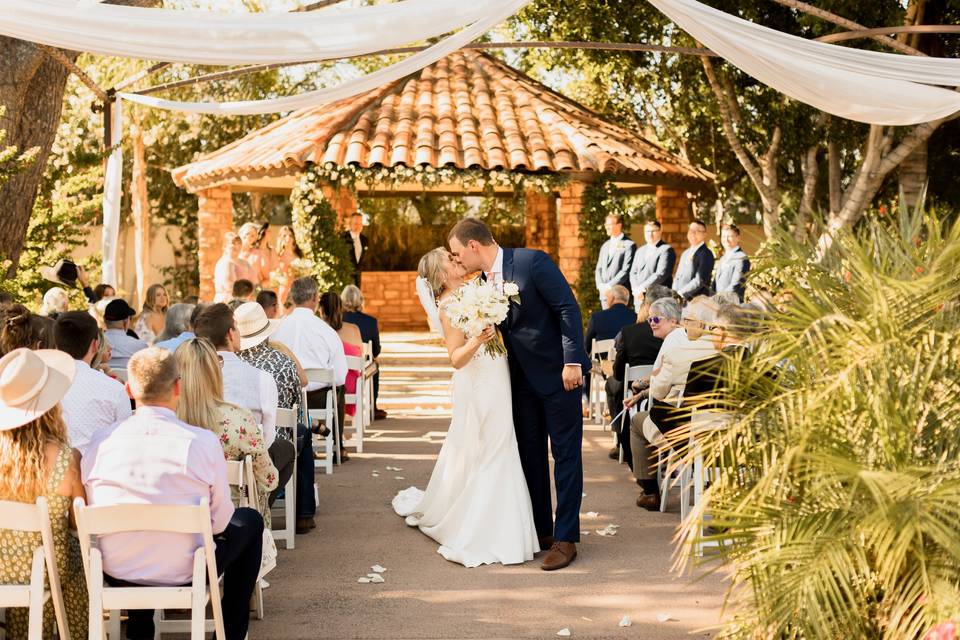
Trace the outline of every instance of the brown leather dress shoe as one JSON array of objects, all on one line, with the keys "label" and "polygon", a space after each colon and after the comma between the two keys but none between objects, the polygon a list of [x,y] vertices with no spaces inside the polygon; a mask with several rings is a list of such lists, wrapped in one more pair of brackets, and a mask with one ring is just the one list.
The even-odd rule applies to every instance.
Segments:
[{"label": "brown leather dress shoe", "polygon": [[613,447],[608,453],[608,457],[611,459],[615,460],[619,460],[619,458],[620,452],[619,447]]},{"label": "brown leather dress shoe", "polygon": [[374,419],[377,420],[382,420],[387,418],[387,412],[384,410],[379,408],[375,410],[374,415]]},{"label": "brown leather dress shoe", "polygon": [[295,534],[305,534],[316,527],[315,523],[314,518],[310,517],[311,518],[298,518],[296,522],[295,529]]},{"label": "brown leather dress shoe", "polygon": [[661,502],[661,494],[658,492],[652,494],[642,493],[639,495],[636,501],[637,506],[645,509],[649,511],[659,511]]},{"label": "brown leather dress shoe", "polygon": [[575,544],[570,542],[557,541],[551,547],[542,564],[541,568],[546,571],[551,571],[561,569],[569,565],[577,557],[577,549]]}]

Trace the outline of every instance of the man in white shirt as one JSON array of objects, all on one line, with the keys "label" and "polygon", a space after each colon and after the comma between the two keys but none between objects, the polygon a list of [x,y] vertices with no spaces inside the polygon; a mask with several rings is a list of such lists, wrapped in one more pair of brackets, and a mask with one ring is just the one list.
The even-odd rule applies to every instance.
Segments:
[{"label": "man in white shirt", "polygon": [[96,321],[89,313],[81,311],[72,311],[61,314],[57,319],[54,330],[56,347],[72,356],[76,362],[76,373],[70,388],[60,402],[67,428],[70,446],[84,454],[91,438],[98,429],[110,426],[129,417],[132,413],[130,400],[122,384],[99,371],[91,368],[91,364],[99,349],[99,331]]},{"label": "man in white shirt", "polygon": [[104,309],[104,322],[106,327],[105,336],[111,347],[112,354],[108,365],[114,369],[123,369],[127,367],[127,363],[132,355],[148,346],[146,342],[133,337],[127,333],[130,328],[130,319],[137,313],[123,300],[118,298],[109,302]]},{"label": "man in white shirt", "polygon": [[217,303],[204,308],[195,320],[194,331],[199,338],[204,338],[214,345],[222,362],[222,368],[224,400],[250,410],[258,423],[270,456],[278,472],[278,486],[284,486],[294,471],[296,458],[296,447],[291,441],[277,437],[276,422],[278,403],[278,391],[275,380],[271,375],[244,362],[234,353],[239,350],[240,336],[233,313],[226,303]]},{"label": "man in white shirt", "polygon": [[[222,604],[226,637],[230,640],[242,640],[246,636],[249,619],[249,604],[261,565],[263,518],[255,509],[233,507],[223,452],[216,433],[180,422],[175,413],[180,398],[180,379],[174,354],[161,348],[149,348],[134,355],[129,362],[127,390],[139,405],[134,416],[96,433],[81,460],[81,475],[89,505],[142,504],[195,505],[208,498],[218,572],[224,576]],[[192,582],[193,553],[200,545],[195,535],[140,531],[103,536],[98,539],[107,581],[116,586],[145,585],[183,585]],[[154,633],[153,612],[148,610],[130,610],[126,638],[152,638]]]},{"label": "man in white shirt", "polygon": [[[342,341],[334,329],[315,314],[320,301],[317,281],[312,277],[303,277],[292,282],[289,296],[295,306],[273,335],[271,339],[284,345],[294,353],[304,369],[332,369],[338,404],[338,427],[340,435],[341,449],[339,453],[343,461],[349,460],[343,448],[344,408],[344,387],[347,371],[346,358]],[[309,408],[324,408],[330,386],[312,382],[307,385],[307,403]]]}]

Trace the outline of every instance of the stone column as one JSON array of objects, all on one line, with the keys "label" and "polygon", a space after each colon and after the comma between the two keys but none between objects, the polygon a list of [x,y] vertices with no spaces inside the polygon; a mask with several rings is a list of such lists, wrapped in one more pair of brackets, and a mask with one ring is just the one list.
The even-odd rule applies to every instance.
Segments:
[{"label": "stone column", "polygon": [[555,262],[558,258],[557,201],[555,194],[531,190],[525,193],[525,247],[540,250],[548,253]]},{"label": "stone column", "polygon": [[678,257],[682,250],[688,247],[686,235],[688,225],[692,218],[692,212],[689,199],[685,191],[658,186],[656,192],[656,217],[661,224],[663,240],[672,245]]},{"label": "stone column", "polygon": [[585,242],[580,233],[579,227],[583,203],[583,196],[585,184],[581,182],[570,182],[560,190],[559,216],[558,259],[560,269],[570,284],[575,287],[579,276],[580,267],[587,256],[587,250]]},{"label": "stone column", "polygon": [[214,279],[215,266],[223,251],[224,235],[233,228],[233,208],[230,187],[215,187],[198,192],[198,259],[200,279],[199,297],[201,301],[208,302],[212,301],[215,294]]},{"label": "stone column", "polygon": [[325,184],[320,186],[325,199],[330,203],[337,215],[337,229],[346,229],[347,225],[347,220],[352,214],[358,210],[358,206],[355,193],[346,188],[336,188],[331,185]]}]

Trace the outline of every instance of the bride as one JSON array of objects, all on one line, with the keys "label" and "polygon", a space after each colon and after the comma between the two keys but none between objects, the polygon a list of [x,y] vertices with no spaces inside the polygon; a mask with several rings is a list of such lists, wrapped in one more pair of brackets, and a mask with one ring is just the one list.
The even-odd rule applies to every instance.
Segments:
[{"label": "bride", "polygon": [[411,487],[400,492],[391,503],[397,514],[405,517],[408,525],[417,527],[440,544],[439,553],[448,560],[469,567],[492,563],[515,564],[531,560],[539,548],[530,499],[518,452],[510,399],[510,378],[506,357],[490,357],[479,349],[495,335],[495,329],[489,326],[480,337],[467,339],[462,332],[452,327],[442,311],[446,299],[464,283],[463,267],[451,260],[446,248],[437,248],[423,256],[419,264],[418,291],[432,324],[439,323],[455,371],[453,377],[453,418],[426,491]]}]

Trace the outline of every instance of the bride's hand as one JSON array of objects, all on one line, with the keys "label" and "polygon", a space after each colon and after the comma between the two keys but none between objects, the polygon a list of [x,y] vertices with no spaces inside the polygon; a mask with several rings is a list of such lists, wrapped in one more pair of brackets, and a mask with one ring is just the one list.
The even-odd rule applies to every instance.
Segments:
[{"label": "bride's hand", "polygon": [[494,338],[496,334],[496,329],[491,325],[486,328],[482,333],[475,338],[479,346],[485,344]]}]

